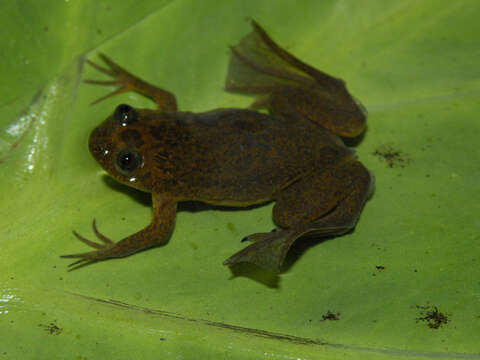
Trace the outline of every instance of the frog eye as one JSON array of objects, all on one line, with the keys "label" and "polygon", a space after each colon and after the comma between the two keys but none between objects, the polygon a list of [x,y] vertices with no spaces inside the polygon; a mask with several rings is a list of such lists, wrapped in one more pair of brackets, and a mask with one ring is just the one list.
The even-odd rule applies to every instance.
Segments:
[{"label": "frog eye", "polygon": [[120,122],[122,126],[126,126],[126,125],[136,121],[137,117],[136,111],[131,106],[124,104],[122,104],[117,106],[115,110],[113,115],[114,119]]},{"label": "frog eye", "polygon": [[123,149],[118,152],[115,161],[115,167],[117,171],[124,175],[129,175],[138,168],[143,165],[143,158],[139,152],[135,150],[131,149]]}]

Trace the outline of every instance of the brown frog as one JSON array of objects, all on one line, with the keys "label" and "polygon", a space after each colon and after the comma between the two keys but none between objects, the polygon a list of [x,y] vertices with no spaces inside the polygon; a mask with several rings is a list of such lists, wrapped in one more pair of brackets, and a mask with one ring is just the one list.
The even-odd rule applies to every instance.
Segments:
[{"label": "brown frog", "polygon": [[[112,77],[113,81],[85,80],[89,83],[120,86],[114,92],[97,100],[128,91],[136,91],[153,99],[159,110],[136,109],[128,105],[119,105],[111,115],[90,134],[89,150],[102,167],[117,180],[127,185],[152,194],[153,204],[153,220],[146,228],[115,243],[99,232],[93,221],[93,230],[100,242],[93,242],[73,232],[78,239],[96,250],[62,257],[80,259],[71,265],[126,256],[167,242],[174,226],[177,204],[182,201],[193,200],[210,204],[242,207],[274,201],[273,219],[277,227],[275,231],[250,235],[245,238],[253,243],[225,261],[226,266],[248,261],[264,268],[279,270],[292,243],[303,235],[335,236],[346,233],[355,226],[361,210],[373,187],[373,176],[356,158],[353,151],[345,146],[340,137],[356,137],[365,130],[366,114],[362,107],[348,92],[343,81],[317,70],[298,59],[277,45],[256,22],[252,21],[253,30],[231,49],[231,58],[226,83],[226,91],[254,94],[257,98],[249,109],[219,109],[201,113],[178,112],[174,95],[134,76],[103,55],[99,55],[109,68],[87,61],[91,66]],[[254,111],[265,107],[269,114]]]}]

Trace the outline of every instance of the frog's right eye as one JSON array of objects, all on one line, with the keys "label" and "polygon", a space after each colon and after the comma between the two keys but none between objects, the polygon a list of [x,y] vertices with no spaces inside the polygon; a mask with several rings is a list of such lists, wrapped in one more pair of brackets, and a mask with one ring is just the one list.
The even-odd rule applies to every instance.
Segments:
[{"label": "frog's right eye", "polygon": [[124,104],[122,104],[117,106],[113,115],[114,119],[121,123],[122,126],[125,126],[137,120],[137,114],[135,110],[131,106]]}]

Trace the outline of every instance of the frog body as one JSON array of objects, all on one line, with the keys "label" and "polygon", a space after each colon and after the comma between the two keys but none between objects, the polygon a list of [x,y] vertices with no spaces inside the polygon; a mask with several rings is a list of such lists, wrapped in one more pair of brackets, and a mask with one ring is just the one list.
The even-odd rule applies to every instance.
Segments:
[{"label": "frog body", "polygon": [[[127,184],[147,192],[167,194],[178,201],[197,200],[217,205],[249,205],[274,199],[275,194],[293,182],[308,176],[316,168],[322,169],[333,166],[344,158],[352,156],[352,151],[341,144],[339,139],[310,121],[300,118],[296,121],[284,120],[250,110],[221,109],[198,114],[182,112],[161,112],[153,110],[132,108],[136,118],[135,122],[126,126],[119,124],[112,115],[100,128],[113,129],[112,133],[98,135],[94,130],[90,139],[90,149],[93,155],[107,171]],[[119,174],[115,167],[111,167],[119,151],[130,148],[135,149],[142,155],[142,166],[131,174]]]},{"label": "frog body", "polygon": [[[373,176],[356,158],[353,151],[345,145],[339,136],[354,137],[364,131],[366,118],[363,107],[351,97],[342,81],[321,72],[300,61],[274,43],[260,26],[253,21],[254,31],[233,48],[226,90],[258,95],[250,109],[218,109],[201,113],[182,112],[177,110],[175,97],[171,93],[155,87],[132,75],[104,56],[108,69],[90,62],[95,68],[115,78],[120,87],[115,93],[134,90],[156,100],[158,110],[136,109],[128,105],[119,105],[112,114],[91,133],[89,140],[90,152],[103,168],[118,181],[152,194],[154,212],[152,223],[144,229],[116,243],[99,233],[94,223],[94,231],[102,243],[95,243],[75,233],[79,240],[98,250],[64,257],[79,258],[75,264],[126,256],[146,248],[166,243],[172,233],[177,204],[182,201],[194,200],[211,204],[242,207],[274,201],[273,218],[277,228],[275,232],[254,234],[246,237],[254,243],[226,260],[225,264],[232,265],[242,262],[250,262],[262,267],[279,270],[292,243],[301,236],[309,234],[324,236],[340,235],[354,228],[361,210],[373,187]],[[253,55],[259,46],[266,47],[281,60],[273,64]],[[270,114],[258,112],[258,108],[266,108]]]}]

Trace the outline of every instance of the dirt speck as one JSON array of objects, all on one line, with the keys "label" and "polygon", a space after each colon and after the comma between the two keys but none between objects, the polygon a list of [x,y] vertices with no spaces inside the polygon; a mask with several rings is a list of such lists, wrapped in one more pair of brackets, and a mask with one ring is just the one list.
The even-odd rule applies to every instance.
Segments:
[{"label": "dirt speck", "polygon": [[51,322],[47,325],[43,324],[39,324],[39,327],[43,328],[48,334],[53,335],[60,335],[63,331],[63,329],[59,327],[56,323],[56,320],[53,320],[55,321]]},{"label": "dirt speck", "polygon": [[429,328],[434,329],[438,329],[442,326],[447,324],[449,320],[447,314],[443,313],[438,310],[437,306],[423,306],[417,305],[416,308],[420,310],[419,317],[415,319],[417,323],[421,321],[426,322]]},{"label": "dirt speck", "polygon": [[339,312],[335,313],[328,310],[326,314],[324,315],[322,315],[322,321],[331,320],[340,320],[340,316],[341,314]]},{"label": "dirt speck", "polygon": [[382,161],[386,163],[387,167],[392,168],[404,168],[409,164],[411,160],[407,154],[399,150],[395,149],[389,145],[382,145],[375,150],[372,154],[378,157]]}]

